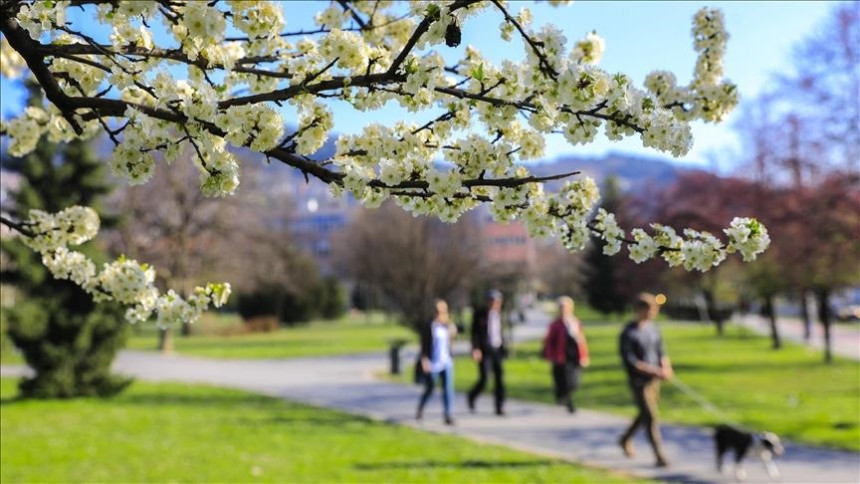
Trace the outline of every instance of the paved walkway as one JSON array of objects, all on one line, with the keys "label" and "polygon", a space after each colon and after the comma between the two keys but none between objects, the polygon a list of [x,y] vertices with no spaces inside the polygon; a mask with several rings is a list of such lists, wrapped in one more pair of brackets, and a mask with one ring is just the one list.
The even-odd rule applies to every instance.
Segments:
[{"label": "paved walkway", "polygon": [[[834,355],[838,355],[860,361],[860,324],[853,322],[834,322],[831,326],[831,347]],[[804,338],[803,322],[798,318],[777,318],[777,324],[781,338],[785,341],[790,341],[802,344],[823,351],[824,346],[822,325],[816,321],[812,324],[811,340],[807,343]],[[768,320],[759,316],[749,314],[743,316],[735,317],[732,322],[747,327],[760,334],[770,336],[770,328]]]},{"label": "paved walkway", "polygon": [[[478,414],[472,415],[465,410],[465,397],[460,394],[455,401],[456,427],[445,427],[441,421],[441,406],[437,395],[427,406],[424,422],[416,423],[413,416],[421,388],[379,381],[374,375],[386,369],[388,362],[385,354],[281,360],[229,361],[162,355],[146,352],[124,351],[115,363],[116,370],[143,380],[205,383],[247,390],[330,408],[441,433],[448,433],[479,441],[495,443],[536,453],[663,480],[690,482],[734,482],[734,478],[718,475],[714,469],[714,452],[709,431],[700,428],[664,425],[663,432],[668,456],[673,465],[668,469],[654,469],[650,450],[641,433],[635,442],[640,456],[631,460],[623,458],[615,442],[628,421],[623,418],[599,412],[583,410],[572,416],[559,407],[511,400],[506,406],[507,417],[497,417],[491,413],[491,398],[488,394],[478,401]],[[860,454],[812,448],[787,443],[785,456],[779,464],[783,482],[812,483],[860,483]],[[751,482],[770,482],[761,463],[748,459],[746,468]],[[518,327],[514,333],[519,336],[536,336],[539,332],[533,327],[547,324],[544,318],[530,328]],[[19,375],[24,368],[0,367],[2,376]]]}]

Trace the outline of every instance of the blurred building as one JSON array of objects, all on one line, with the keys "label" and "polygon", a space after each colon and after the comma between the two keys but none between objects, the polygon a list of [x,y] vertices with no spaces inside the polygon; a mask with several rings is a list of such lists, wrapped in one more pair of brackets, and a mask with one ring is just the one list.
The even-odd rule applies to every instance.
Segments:
[{"label": "blurred building", "polygon": [[537,262],[537,245],[535,239],[529,236],[527,229],[521,222],[515,221],[505,224],[496,222],[482,206],[479,226],[483,243],[482,263],[485,267],[489,267],[506,272],[533,273]]},{"label": "blurred building", "polygon": [[335,238],[348,227],[358,205],[354,198],[348,195],[338,198],[333,197],[330,193],[327,186],[314,180],[308,183],[303,182],[292,184],[295,188],[291,195],[293,199],[293,208],[288,225],[295,244],[313,256],[323,274],[333,274],[334,266],[332,249]]}]

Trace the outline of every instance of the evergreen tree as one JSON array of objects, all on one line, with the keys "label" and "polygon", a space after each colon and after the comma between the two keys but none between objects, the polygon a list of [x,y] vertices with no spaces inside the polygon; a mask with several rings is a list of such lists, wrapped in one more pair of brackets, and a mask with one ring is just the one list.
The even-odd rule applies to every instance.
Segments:
[{"label": "evergreen tree", "polygon": [[[618,274],[618,258],[608,256],[603,254],[603,241],[593,240],[586,252],[585,257],[586,280],[584,287],[588,303],[595,309],[604,314],[615,313],[621,313],[625,309],[626,301],[619,287]],[[610,175],[604,180],[604,186],[601,191],[602,201],[601,207],[612,213],[620,214],[621,196],[617,177]]]},{"label": "evergreen tree", "polygon": [[[8,335],[35,373],[33,377],[23,379],[19,384],[22,396],[37,398],[66,398],[91,395],[108,396],[117,393],[127,386],[130,380],[112,375],[109,367],[126,338],[127,324],[118,306],[104,303],[97,304],[79,287],[70,281],[53,279],[36,253],[13,238],[3,241],[2,248],[8,259],[2,270],[4,282],[14,285],[22,297],[7,313]],[[85,142],[77,141],[62,145],[52,144],[43,136],[34,152],[22,158],[4,160],[4,170],[21,174],[21,184],[12,196],[10,211],[17,219],[23,219],[31,208],[54,212],[73,205],[98,207],[98,200],[109,191],[103,167]],[[99,263],[100,251],[91,242],[76,248]],[[35,94],[31,94],[30,103],[41,102]]]}]

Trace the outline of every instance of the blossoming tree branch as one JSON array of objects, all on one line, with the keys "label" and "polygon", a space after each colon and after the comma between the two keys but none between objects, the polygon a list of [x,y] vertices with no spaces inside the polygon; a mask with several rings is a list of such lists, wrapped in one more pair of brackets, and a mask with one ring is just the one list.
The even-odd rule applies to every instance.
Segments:
[{"label": "blossoming tree branch", "polygon": [[[593,32],[571,43],[557,26],[533,26],[531,13],[501,0],[429,2],[333,1],[315,16],[316,29],[289,31],[279,3],[262,1],[34,1],[2,0],[2,72],[9,78],[28,72],[40,85],[46,100],[3,126],[11,154],[19,157],[33,150],[42,134],[57,142],[104,133],[115,145],[110,162],[113,171],[133,185],[147,182],[159,163],[164,170],[190,152],[200,173],[200,189],[208,196],[229,196],[240,183],[240,167],[229,146],[249,148],[326,183],[336,197],[348,192],[366,206],[377,206],[388,198],[412,214],[429,214],[450,222],[483,203],[498,221],[522,220],[533,237],[558,236],[569,250],[581,250],[591,235],[603,239],[605,254],[616,254],[625,243],[633,261],[662,257],[670,265],[705,271],[735,251],[751,261],[770,244],[766,228],[752,218],[734,218],[722,238],[709,233],[654,224],[624,233],[611,213],[593,209],[600,196],[594,180],[570,172],[544,177],[531,175],[525,163],[542,158],[546,135],[559,134],[573,145],[590,143],[601,133],[613,141],[637,135],[643,145],[681,157],[692,147],[692,121],[719,122],[738,104],[736,86],[722,78],[727,36],[720,11],[704,8],[693,18],[693,47],[698,55],[691,84],[679,86],[672,72],[653,71],[639,88],[624,73],[609,73],[599,67],[605,41]],[[32,211],[27,220],[1,220],[21,233],[56,277],[71,279],[98,299],[114,299],[127,305],[129,320],[146,320],[156,313],[159,324],[194,320],[209,304],[222,305],[231,291],[228,283],[197,288],[185,299],[172,291],[162,295],[154,286],[155,273],[147,265],[123,258],[98,269],[83,254],[67,248],[95,237],[100,221],[89,208],[71,207],[57,214]],[[329,103],[342,102],[363,113],[394,103],[408,110],[418,122],[369,123],[360,134],[339,136],[335,156],[324,160],[314,156],[331,134],[335,122]],[[493,16],[499,20],[498,35],[507,42],[519,36],[524,47],[521,58],[494,65],[472,46],[455,62],[446,62],[476,15]],[[298,114],[289,133],[277,107],[291,104]],[[98,40],[88,33],[95,22],[110,28],[109,38]],[[556,194],[543,190],[546,181],[571,177]],[[70,9],[81,11],[78,23],[67,20]]]}]

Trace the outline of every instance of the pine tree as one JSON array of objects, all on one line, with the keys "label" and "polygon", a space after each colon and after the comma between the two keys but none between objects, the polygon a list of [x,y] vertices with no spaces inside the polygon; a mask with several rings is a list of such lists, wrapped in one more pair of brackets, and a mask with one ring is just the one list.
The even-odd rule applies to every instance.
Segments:
[{"label": "pine tree", "polygon": [[[3,241],[2,248],[9,259],[2,269],[4,282],[13,285],[22,297],[7,313],[8,335],[35,373],[34,377],[24,378],[19,384],[22,396],[37,398],[67,398],[81,396],[108,396],[123,390],[131,380],[110,374],[110,365],[127,337],[127,324],[118,306],[93,302],[91,297],[70,281],[54,279],[40,261],[37,254],[13,238]],[[4,160],[4,169],[21,175],[21,185],[12,196],[11,211],[18,219],[24,219],[31,208],[54,212],[73,205],[98,207],[98,200],[109,191],[102,163],[97,160],[86,142],[76,141],[62,145],[52,144],[43,136],[34,152],[22,158]],[[97,247],[89,243],[76,248],[98,262],[104,259]],[[31,93],[30,103],[39,103],[40,99]]]},{"label": "pine tree", "polygon": [[[626,302],[620,290],[618,283],[618,258],[604,255],[602,241],[593,240],[585,255],[586,277],[584,288],[589,305],[598,311],[605,314],[623,312]],[[612,213],[620,214],[620,190],[618,184],[618,179],[613,175],[609,175],[604,182],[604,187],[601,192],[603,201],[601,207]]]}]

